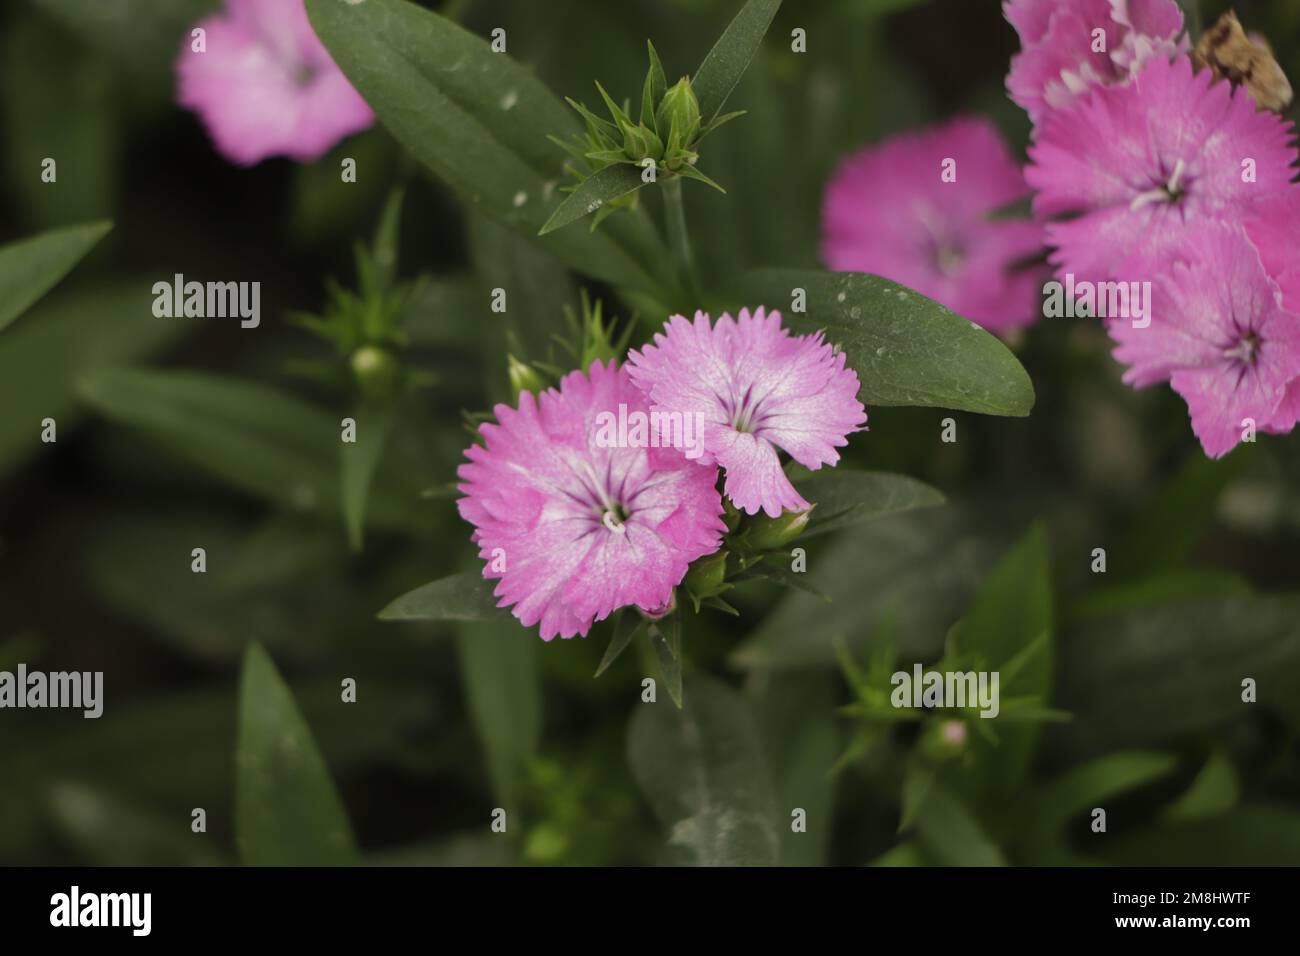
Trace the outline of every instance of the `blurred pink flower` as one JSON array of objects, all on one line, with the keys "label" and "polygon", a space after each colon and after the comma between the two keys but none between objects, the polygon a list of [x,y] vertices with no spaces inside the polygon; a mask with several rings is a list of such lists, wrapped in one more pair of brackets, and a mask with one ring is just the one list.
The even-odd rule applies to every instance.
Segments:
[{"label": "blurred pink flower", "polygon": [[691,561],[717,550],[724,529],[716,468],[699,466],[674,448],[603,446],[597,439],[601,412],[617,415],[621,403],[631,412],[648,412],[646,398],[632,383],[625,369],[594,362],[587,373],[575,371],[535,399],[531,392],[521,392],[518,410],[499,403],[494,410],[498,423],[480,426],[484,445],[471,445],[459,470],[459,514],[476,527],[473,538],[485,563],[484,578],[500,578],[494,593],[526,627],[539,623],[541,638],[585,636],[594,622],[627,605],[655,612],[669,604]]},{"label": "blurred pink flower", "polygon": [[1035,189],[1034,212],[1044,219],[1062,218],[1046,225],[1057,271],[1092,280],[1147,278],[1167,268],[1177,255],[1188,227],[1204,220],[1241,223],[1287,194],[1297,158],[1290,125],[1269,112],[1258,111],[1249,93],[1215,82],[1207,70],[1194,74],[1189,60],[1155,60],[1129,85],[1099,89],[1061,109],[1049,112],[1037,129],[1026,177]]},{"label": "blurred pink flower", "polygon": [[1186,247],[1178,263],[1156,281],[1150,325],[1142,329],[1121,321],[1109,325],[1117,344],[1115,359],[1130,366],[1123,379],[1139,388],[1166,381],[1187,401],[1194,431],[1208,456],[1218,458],[1239,444],[1248,418],[1259,432],[1288,432],[1300,417],[1300,315],[1284,308],[1278,286],[1269,278],[1258,253],[1239,226],[1205,223],[1188,231]]},{"label": "blurred pink flower", "polygon": [[[1022,170],[991,123],[981,118],[959,118],[940,126],[900,135],[844,159],[828,184],[822,206],[822,259],[831,270],[874,273],[914,289],[988,329],[1001,331],[1033,322],[1040,314],[1041,271],[1023,263],[1042,252],[1044,238],[1041,224],[1012,218],[993,220],[989,214],[1029,195]],[[943,176],[948,160],[952,176]]]},{"label": "blurred pink flower", "polygon": [[236,164],[250,165],[272,156],[286,156],[303,163],[317,159],[343,138],[371,126],[375,116],[335,63],[310,27],[303,0],[226,0],[226,10],[196,24],[206,32],[203,52],[197,51],[188,33],[176,63],[179,104],[198,113],[220,153]]},{"label": "blurred pink flower", "polygon": [[801,511],[810,507],[786,477],[776,451],[779,447],[811,470],[837,462],[848,437],[866,422],[865,408],[856,398],[860,383],[856,374],[845,366],[845,356],[823,341],[820,334],[795,337],[782,327],[780,313],[759,308],[752,315],[744,308],[736,321],[726,313],[712,326],[708,314],[697,312],[693,323],[676,314],[643,350],[629,352],[627,368],[633,382],[647,394],[654,411],[704,416],[702,464],[718,463],[725,471],[725,493],[736,507],[752,515],[760,509],[773,518],[784,510]]},{"label": "blurred pink flower", "polygon": [[[1025,109],[1036,123],[1051,109],[1065,106],[1092,87],[1126,83],[1152,58],[1174,59],[1189,48],[1183,29],[1183,15],[1175,0],[1006,0],[1003,13],[1019,34],[1024,49],[1013,57],[1006,85],[1011,98]],[[1102,37],[1093,38],[1096,30],[1104,31]]]}]

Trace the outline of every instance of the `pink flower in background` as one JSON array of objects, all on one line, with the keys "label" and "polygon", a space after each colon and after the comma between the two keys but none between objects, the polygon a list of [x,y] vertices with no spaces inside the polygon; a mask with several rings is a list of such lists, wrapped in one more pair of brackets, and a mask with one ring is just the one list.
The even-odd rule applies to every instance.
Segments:
[{"label": "pink flower in background", "polygon": [[1155,284],[1150,326],[1140,329],[1120,320],[1109,328],[1118,343],[1115,359],[1131,366],[1123,378],[1138,388],[1166,381],[1187,401],[1194,431],[1208,456],[1221,457],[1242,439],[1245,419],[1251,419],[1259,431],[1289,432],[1300,417],[1300,315],[1283,307],[1278,287],[1268,276],[1257,252],[1240,227],[1209,223],[1189,232],[1183,258]]},{"label": "pink flower in background", "polygon": [[[1183,32],[1183,15],[1175,0],[1009,0],[1003,6],[1004,14],[1020,35],[1023,51],[1013,57],[1007,84],[1008,93],[1037,123],[1049,110],[1065,106],[1093,87],[1126,83],[1152,59],[1172,60],[1189,48]],[[1096,30],[1103,31],[1103,37],[1093,37]]]},{"label": "pink flower in background", "polygon": [[[990,220],[991,213],[1029,195],[1022,170],[991,123],[980,118],[960,118],[925,131],[904,134],[850,156],[840,164],[829,183],[823,200],[821,254],[829,269],[873,273],[908,286],[989,329],[999,331],[1030,323],[1038,317],[1042,275],[1023,264],[1043,251],[1043,229],[1039,223],[1013,219]],[[943,175],[948,160],[955,179],[947,182]]]},{"label": "pink flower in background", "polygon": [[310,27],[303,0],[226,0],[226,12],[204,19],[197,26],[206,32],[204,52],[195,51],[188,33],[176,64],[179,104],[198,113],[220,153],[239,165],[251,165],[272,156],[285,156],[301,162],[315,161],[343,138],[371,126],[374,113],[344,77]]},{"label": "pink flower in background", "polygon": [[811,470],[836,463],[849,435],[866,423],[866,411],[856,397],[860,385],[857,375],[845,366],[845,354],[835,352],[819,334],[795,337],[782,327],[780,312],[742,310],[737,321],[726,313],[712,326],[708,314],[697,312],[693,323],[676,314],[643,350],[629,352],[627,368],[632,381],[647,394],[654,411],[704,416],[701,464],[719,463],[725,471],[725,492],[736,507],[752,515],[761,509],[774,518],[784,510],[801,511],[810,507],[786,477],[776,451],[779,447]]},{"label": "pink flower in background", "polygon": [[666,606],[692,560],[717,550],[724,529],[716,468],[699,466],[674,448],[602,447],[597,440],[600,413],[618,414],[620,403],[631,412],[648,412],[647,399],[632,383],[625,370],[595,362],[587,373],[575,371],[535,399],[531,392],[521,392],[518,410],[499,403],[494,410],[498,423],[481,425],[482,446],[474,444],[465,452],[469,462],[459,467],[459,514],[476,527],[473,537],[486,564],[484,578],[500,578],[494,593],[526,627],[539,623],[542,639],[586,635],[594,622],[629,604],[650,612]]},{"label": "pink flower in background", "polygon": [[1037,191],[1034,212],[1042,218],[1068,217],[1046,226],[1057,270],[1091,280],[1148,278],[1167,268],[1179,252],[1186,228],[1205,220],[1242,223],[1287,194],[1297,158],[1290,125],[1269,112],[1258,111],[1249,93],[1213,81],[1208,70],[1193,74],[1190,61],[1154,59],[1129,85],[1100,89],[1066,107],[1049,112],[1038,127],[1026,176]]}]

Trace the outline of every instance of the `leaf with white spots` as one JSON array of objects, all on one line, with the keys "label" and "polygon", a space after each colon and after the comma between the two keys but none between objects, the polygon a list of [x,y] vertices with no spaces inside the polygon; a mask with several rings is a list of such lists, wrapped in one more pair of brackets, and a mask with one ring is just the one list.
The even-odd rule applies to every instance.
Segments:
[{"label": "leaf with white spots", "polygon": [[[742,278],[731,297],[737,305],[781,310],[785,325],[801,335],[824,330],[826,340],[846,352],[848,365],[856,371],[861,382],[859,397],[867,406],[927,406],[1006,416],[1027,416],[1034,403],[1034,390],[1028,375],[1010,350],[996,337],[921,294],[875,275],[791,269],[762,269]],[[789,307],[797,288],[806,292],[806,311],[795,313]]]}]

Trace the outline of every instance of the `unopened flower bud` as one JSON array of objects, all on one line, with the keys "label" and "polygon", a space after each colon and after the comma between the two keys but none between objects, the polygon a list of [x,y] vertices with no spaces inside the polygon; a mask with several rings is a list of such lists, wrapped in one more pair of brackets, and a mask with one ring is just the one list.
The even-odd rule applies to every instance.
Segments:
[{"label": "unopened flower bud", "polygon": [[676,129],[676,144],[681,147],[690,146],[698,137],[701,125],[701,117],[699,103],[688,78],[684,77],[666,92],[656,112],[656,124],[665,143],[669,142],[673,139],[672,132]]},{"label": "unopened flower bud", "polygon": [[787,511],[775,519],[762,514],[751,520],[744,539],[754,550],[770,550],[780,548],[800,535],[808,525],[811,513],[811,509],[804,511]]},{"label": "unopened flower bud", "polygon": [[517,400],[521,392],[528,391],[536,394],[542,391],[547,387],[545,379],[537,370],[528,364],[521,361],[511,354],[507,354],[508,376],[513,398]]},{"label": "unopened flower bud", "polygon": [[697,560],[691,567],[682,583],[691,595],[698,600],[719,595],[726,578],[728,553],[723,549],[714,554]]},{"label": "unopened flower bud", "polygon": [[352,354],[350,363],[352,371],[361,392],[367,398],[381,400],[391,398],[395,392],[401,377],[401,370],[399,362],[388,350],[376,345],[366,345],[358,349]]}]

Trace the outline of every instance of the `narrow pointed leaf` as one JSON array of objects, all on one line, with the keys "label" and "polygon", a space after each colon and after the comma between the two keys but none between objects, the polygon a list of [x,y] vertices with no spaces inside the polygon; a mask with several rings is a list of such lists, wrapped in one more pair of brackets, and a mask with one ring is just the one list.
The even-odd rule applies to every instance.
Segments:
[{"label": "narrow pointed leaf", "polygon": [[505,618],[492,623],[466,623],[459,626],[457,636],[463,685],[476,733],[485,750],[493,794],[510,815],[510,822],[515,823],[518,816],[520,793],[525,781],[529,763],[535,757],[541,736],[542,722],[542,697],[538,639],[535,633],[523,629],[513,620]]},{"label": "narrow pointed leaf", "polygon": [[621,655],[637,636],[645,630],[648,623],[644,617],[632,610],[627,610],[620,615],[615,627],[615,631],[593,677],[600,677]]},{"label": "narrow pointed leaf", "polygon": [[0,330],[4,329],[57,284],[99,241],[113,227],[108,221],[54,230],[0,246]]},{"label": "narrow pointed leaf", "polygon": [[686,178],[701,182],[711,187],[722,194],[726,194],[725,188],[715,181],[689,164],[685,164],[679,168],[678,173]]},{"label": "narrow pointed leaf", "polygon": [[700,105],[701,117],[706,124],[714,119],[750,64],[781,5],[781,0],[748,0],[704,59],[693,78],[692,85]]},{"label": "narrow pointed leaf", "polygon": [[610,202],[635,191],[646,185],[637,166],[625,164],[617,164],[604,167],[585,180],[567,197],[541,229],[541,235],[550,233],[598,211]]},{"label": "narrow pointed leaf", "polygon": [[259,866],[325,866],[352,865],[359,859],[347,815],[311,733],[290,692],[263,647],[253,643],[245,654],[240,690],[235,819],[236,843],[244,863]]},{"label": "narrow pointed leaf", "polygon": [[434,581],[413,590],[395,599],[377,615],[381,620],[400,621],[423,620],[452,621],[486,621],[508,618],[508,611],[496,607],[497,599],[492,593],[495,583],[482,577],[478,571],[472,571],[454,575]]},{"label": "narrow pointed leaf", "polygon": [[395,419],[395,408],[365,406],[355,414],[356,430],[356,442],[341,444],[341,497],[344,521],[350,547],[358,551],[362,548],[366,512],[371,483]]}]

